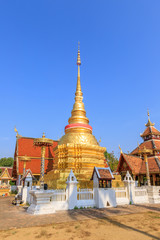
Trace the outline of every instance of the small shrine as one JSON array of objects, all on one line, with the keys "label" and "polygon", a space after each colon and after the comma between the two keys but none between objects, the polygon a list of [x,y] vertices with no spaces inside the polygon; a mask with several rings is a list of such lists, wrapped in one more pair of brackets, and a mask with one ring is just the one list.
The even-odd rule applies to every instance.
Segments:
[{"label": "small shrine", "polygon": [[109,167],[107,168],[102,168],[94,167],[94,168],[91,180],[93,180],[93,185],[94,187],[103,188],[111,188],[112,186],[112,181],[114,178],[114,177]]},{"label": "small shrine", "polygon": [[36,181],[35,177],[33,175],[31,170],[29,169],[27,169],[22,177],[20,181],[21,185],[20,185],[16,188],[18,188],[18,193],[15,197],[15,198],[12,202],[13,204],[18,205],[24,203],[29,203],[30,205],[31,199],[31,195],[30,197],[29,191],[32,189],[33,181]]},{"label": "small shrine", "polygon": [[0,167],[1,171],[0,178],[0,197],[1,195],[5,195],[5,196],[9,194],[11,188],[10,183],[10,182],[12,179],[12,168],[8,167]]},{"label": "small shrine", "polygon": [[31,170],[29,169],[27,169],[21,179],[21,186],[31,187],[32,186],[32,182],[35,181],[36,181],[36,179],[33,175]]}]

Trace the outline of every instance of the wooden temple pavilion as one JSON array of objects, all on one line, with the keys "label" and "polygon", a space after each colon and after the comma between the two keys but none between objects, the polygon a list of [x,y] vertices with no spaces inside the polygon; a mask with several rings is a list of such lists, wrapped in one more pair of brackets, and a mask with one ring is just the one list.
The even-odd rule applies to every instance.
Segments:
[{"label": "wooden temple pavilion", "polygon": [[146,125],[145,123],[146,128],[144,132],[140,135],[144,141],[139,145],[129,154],[123,153],[121,150],[121,153],[117,170],[121,175],[123,179],[126,174],[127,170],[128,171],[132,174],[133,179],[138,181],[139,186],[144,184],[149,183],[148,185],[153,185],[160,186],[160,131],[157,130],[154,126],[155,124],[151,122],[149,116],[149,111],[148,114],[148,121]]}]

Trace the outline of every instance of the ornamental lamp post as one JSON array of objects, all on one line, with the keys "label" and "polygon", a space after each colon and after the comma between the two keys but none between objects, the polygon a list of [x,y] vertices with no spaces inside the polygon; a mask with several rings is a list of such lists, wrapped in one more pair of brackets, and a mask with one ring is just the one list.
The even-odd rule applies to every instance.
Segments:
[{"label": "ornamental lamp post", "polygon": [[40,180],[40,189],[44,189],[44,180],[45,164],[45,153],[46,147],[52,146],[53,144],[53,140],[49,139],[45,137],[45,133],[44,132],[42,138],[38,138],[34,139],[34,145],[38,147],[41,147],[41,165]]},{"label": "ornamental lamp post", "polygon": [[31,161],[31,158],[26,155],[24,156],[19,157],[19,160],[23,162],[24,163],[23,166],[23,176],[25,174],[26,168],[26,163]]},{"label": "ornamental lamp post", "polygon": [[146,167],[146,172],[147,182],[148,186],[151,186],[150,177],[149,168],[148,164],[148,160],[147,156],[153,154],[153,151],[150,149],[146,149],[145,145],[143,149],[139,149],[139,151],[138,152],[144,156],[144,159]]}]

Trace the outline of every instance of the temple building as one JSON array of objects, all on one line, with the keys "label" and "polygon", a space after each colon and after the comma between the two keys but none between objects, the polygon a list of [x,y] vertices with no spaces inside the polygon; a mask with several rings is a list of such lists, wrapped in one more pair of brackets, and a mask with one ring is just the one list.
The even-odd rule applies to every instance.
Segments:
[{"label": "temple building", "polygon": [[47,182],[50,187],[59,188],[64,188],[66,184],[66,179],[69,174],[70,170],[72,169],[78,181],[81,188],[86,187],[92,186],[93,184],[91,179],[94,167],[106,167],[106,163],[104,159],[104,153],[107,149],[105,147],[101,147],[92,133],[92,128],[89,124],[89,120],[86,116],[86,112],[84,107],[83,98],[83,94],[81,89],[80,74],[80,67],[81,63],[80,54],[80,50],[78,49],[77,63],[78,67],[77,85],[75,95],[75,100],[71,114],[71,116],[68,121],[69,124],[65,127],[65,134],[59,141],[57,146],[54,150],[55,156],[55,160],[53,166],[53,170],[45,175],[45,182]]},{"label": "temple building", "polygon": [[[24,137],[20,136],[17,131],[16,142],[16,144],[14,156],[14,160],[13,171],[12,175],[16,180],[17,178],[17,184],[20,184],[20,180],[23,175],[24,169],[29,169],[31,170],[34,177],[35,177],[38,181],[40,176],[41,160],[41,149],[35,146],[34,145],[34,138]],[[53,168],[53,164],[55,155],[53,149],[57,145],[57,141],[53,141],[53,147],[47,147],[46,146],[45,159],[45,173],[49,172]]]},{"label": "temple building", "polygon": [[134,149],[130,154],[126,154],[121,151],[121,153],[117,170],[121,175],[123,179],[128,169],[128,171],[132,174],[134,180],[137,180],[139,185],[143,185],[145,184],[152,185],[156,185],[160,186],[160,131],[157,130],[154,126],[155,124],[150,121],[149,112],[148,113],[148,121],[146,125],[145,123],[146,128],[144,132],[140,135],[142,137],[143,141],[143,142]]},{"label": "temple building", "polygon": [[[77,62],[78,68],[77,85],[75,95],[75,100],[71,114],[71,116],[68,121],[68,124],[65,128],[65,135],[61,137],[60,141],[53,141],[53,146],[46,147],[45,156],[45,164],[44,168],[45,172],[44,178],[44,182],[48,184],[49,187],[54,188],[64,188],[66,185],[66,180],[69,174],[71,169],[72,169],[79,183],[78,184],[81,188],[86,187],[93,187],[93,182],[91,179],[94,167],[100,167],[98,168],[108,167],[104,155],[105,150],[106,152],[106,147],[101,147],[92,133],[92,128],[89,124],[89,120],[86,116],[86,113],[83,101],[83,94],[81,89],[80,74],[80,68],[81,62],[80,55],[80,51],[78,48],[78,53]],[[40,175],[41,157],[41,149],[34,145],[35,138],[31,138],[23,137],[18,134],[17,130],[15,130],[17,133],[17,138],[15,151],[14,162],[13,176],[17,178],[17,185],[26,169],[30,169],[34,177],[36,177],[38,181]]]}]

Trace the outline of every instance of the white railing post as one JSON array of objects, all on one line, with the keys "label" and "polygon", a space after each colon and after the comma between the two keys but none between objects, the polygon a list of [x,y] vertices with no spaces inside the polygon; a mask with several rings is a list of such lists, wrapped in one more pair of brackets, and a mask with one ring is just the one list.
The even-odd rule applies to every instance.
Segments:
[{"label": "white railing post", "polygon": [[67,184],[66,193],[68,201],[68,209],[74,209],[75,206],[77,206],[77,183],[78,183],[76,178],[72,170],[72,168],[70,172],[70,173],[67,179],[67,183],[66,181]]},{"label": "white railing post", "polygon": [[127,193],[129,201],[130,204],[134,204],[135,194],[135,189],[134,191],[135,185],[135,180],[134,182],[129,172],[128,170],[124,179],[124,183],[126,188],[127,188]]}]

